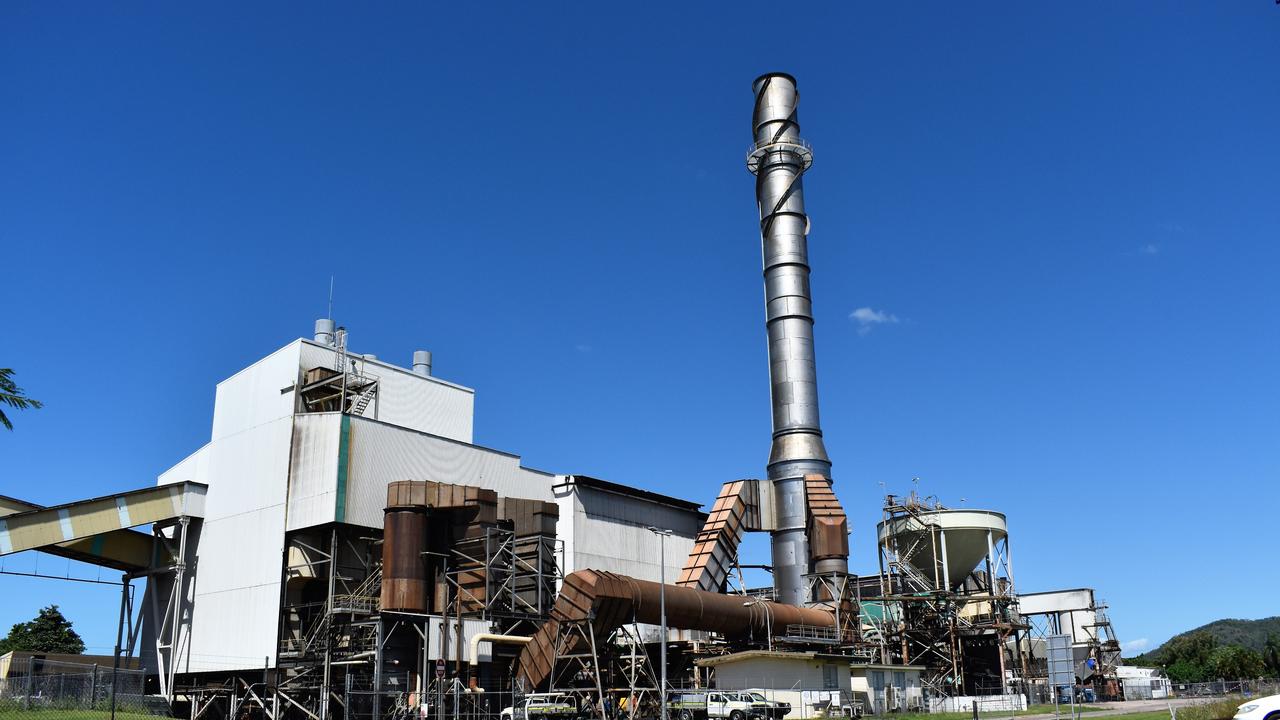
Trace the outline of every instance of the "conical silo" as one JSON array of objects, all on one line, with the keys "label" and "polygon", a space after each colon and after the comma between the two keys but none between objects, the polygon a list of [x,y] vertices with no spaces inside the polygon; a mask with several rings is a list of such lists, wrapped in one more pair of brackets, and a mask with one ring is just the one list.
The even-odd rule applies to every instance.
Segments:
[{"label": "conical silo", "polygon": [[894,517],[878,524],[879,544],[903,561],[940,589],[956,590],[993,548],[1007,537],[1006,516],[996,511],[961,509],[934,509]]}]

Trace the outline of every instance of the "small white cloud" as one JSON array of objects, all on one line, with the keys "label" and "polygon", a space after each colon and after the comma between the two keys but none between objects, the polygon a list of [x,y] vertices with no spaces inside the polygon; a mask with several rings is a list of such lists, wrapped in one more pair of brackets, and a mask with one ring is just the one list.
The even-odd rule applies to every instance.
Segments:
[{"label": "small white cloud", "polygon": [[574,346],[575,350],[580,353],[588,353],[593,350],[593,346],[589,344],[579,343]]},{"label": "small white cloud", "polygon": [[849,316],[850,320],[857,323],[859,334],[864,335],[870,332],[875,326],[885,324],[894,324],[899,322],[898,317],[883,310],[875,310],[869,307],[860,307],[851,312]]},{"label": "small white cloud", "polygon": [[1127,653],[1142,652],[1146,650],[1150,646],[1150,642],[1148,638],[1139,638],[1127,641],[1121,643],[1122,650]]},{"label": "small white cloud", "polygon": [[1157,255],[1160,251],[1160,247],[1154,243],[1147,243],[1141,247],[1140,252],[1145,255]]}]

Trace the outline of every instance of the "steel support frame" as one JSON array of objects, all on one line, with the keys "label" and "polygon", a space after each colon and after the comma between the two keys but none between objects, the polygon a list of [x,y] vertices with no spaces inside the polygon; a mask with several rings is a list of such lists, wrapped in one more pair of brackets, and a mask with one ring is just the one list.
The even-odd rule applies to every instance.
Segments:
[{"label": "steel support frame", "polygon": [[[922,679],[923,685],[940,696],[950,695],[965,684],[962,636],[995,633],[999,640],[1002,691],[1009,692],[1008,661],[1026,667],[1021,645],[1009,651],[1007,638],[1023,626],[1014,619],[1016,598],[1008,536],[998,539],[988,530],[987,551],[980,564],[986,573],[973,572],[962,586],[979,588],[978,592],[953,592],[953,580],[945,563],[947,543],[946,532],[928,513],[936,508],[913,497],[902,503],[892,496],[886,498],[882,519],[886,526],[899,523],[906,517],[925,530],[906,546],[893,534],[879,545],[882,602],[897,602],[901,609],[901,619],[893,623],[885,619],[884,645],[881,654],[886,661],[894,649],[905,664],[925,664],[930,670]],[[990,611],[987,618],[973,621],[964,618],[960,611],[966,602],[988,602]],[[935,561],[929,575],[912,566],[911,559],[927,544]]]},{"label": "steel support frame", "polygon": [[[189,640],[189,633],[184,632],[186,607],[186,557],[188,534],[191,518],[185,515],[177,517],[175,523],[155,526],[153,531],[159,541],[167,545],[176,541],[177,546],[173,563],[166,568],[158,568],[141,574],[150,575],[172,572],[172,583],[162,605],[157,591],[147,594],[152,625],[155,629],[154,648],[156,657],[161,694],[171,705],[174,699],[174,682],[182,643]],[[168,538],[163,534],[163,530],[176,525],[175,538]]]},{"label": "steel support frame", "polygon": [[[589,619],[585,621],[560,621],[558,628],[558,635],[554,648],[549,686],[550,692],[567,694],[579,699],[579,708],[583,699],[587,699],[595,715],[603,720],[603,704],[604,694],[601,665],[595,636],[593,620]],[[584,674],[593,680],[594,687],[584,687],[565,683],[566,679],[571,679],[580,674]]]}]

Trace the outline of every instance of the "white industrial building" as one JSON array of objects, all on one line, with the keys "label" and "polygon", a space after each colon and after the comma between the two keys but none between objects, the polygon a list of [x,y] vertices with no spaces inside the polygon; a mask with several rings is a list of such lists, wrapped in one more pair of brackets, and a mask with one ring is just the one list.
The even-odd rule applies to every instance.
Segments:
[{"label": "white industrial building", "polygon": [[[430,354],[416,352],[413,370],[345,350],[345,333],[320,320],[315,339],[297,339],[217,384],[211,441],[160,475],[158,484],[195,483],[207,486],[203,520],[189,530],[185,601],[176,604],[180,620],[172,650],[162,641],[156,654],[162,679],[170,659],[177,674],[234,671],[275,666],[281,617],[287,533],[336,524],[381,530],[388,483],[403,480],[425,480],[495,490],[499,495],[555,502],[561,508],[555,534],[563,544],[563,572],[589,567],[656,581],[660,575],[660,539],[645,527],[658,526],[674,531],[666,543],[666,578],[676,578],[705,516],[697,504],[585,477],[550,473],[524,467],[518,456],[473,444],[473,390],[430,375]],[[330,401],[330,390],[347,396],[346,413]],[[149,588],[151,594],[169,592],[160,579]],[[154,627],[145,639],[156,647]]]}]

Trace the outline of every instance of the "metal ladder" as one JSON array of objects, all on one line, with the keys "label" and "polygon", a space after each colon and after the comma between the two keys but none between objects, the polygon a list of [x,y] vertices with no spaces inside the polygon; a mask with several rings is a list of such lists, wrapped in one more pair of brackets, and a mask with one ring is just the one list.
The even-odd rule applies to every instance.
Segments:
[{"label": "metal ladder", "polygon": [[350,415],[362,416],[370,404],[377,395],[378,383],[374,382],[373,384],[359,395],[349,411]]}]

